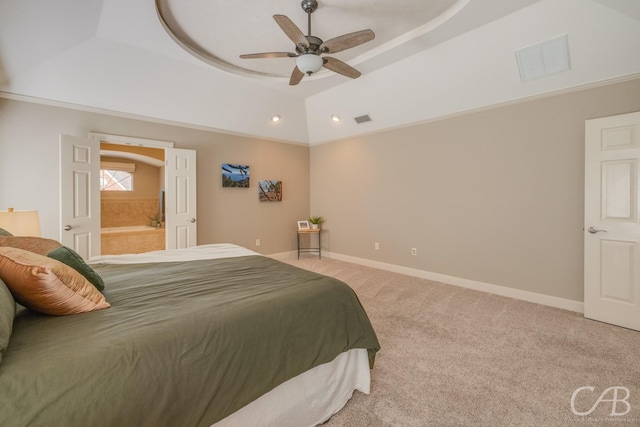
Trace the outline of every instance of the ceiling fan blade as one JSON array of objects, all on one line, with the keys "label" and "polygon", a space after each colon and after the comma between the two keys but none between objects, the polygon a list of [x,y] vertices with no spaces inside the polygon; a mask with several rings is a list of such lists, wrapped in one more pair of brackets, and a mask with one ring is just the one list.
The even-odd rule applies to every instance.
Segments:
[{"label": "ceiling fan blade", "polygon": [[303,72],[299,70],[297,66],[295,66],[291,75],[289,85],[296,85],[301,81],[304,76]]},{"label": "ceiling fan blade", "polygon": [[283,15],[274,15],[273,17],[276,22],[287,36],[297,45],[302,45],[309,48],[309,43],[304,34],[287,16]]},{"label": "ceiling fan blade", "polygon": [[240,58],[245,59],[269,58],[292,57],[296,57],[300,55],[288,52],[265,52],[267,53],[262,53],[246,54],[240,55]]},{"label": "ceiling fan blade", "polygon": [[375,35],[373,31],[369,29],[366,29],[336,37],[324,42],[320,47],[320,51],[328,53],[336,53],[367,42],[374,39]]},{"label": "ceiling fan blade", "polygon": [[357,70],[344,62],[335,58],[329,57],[323,57],[323,66],[328,69],[340,74],[354,79],[360,77],[361,73]]}]

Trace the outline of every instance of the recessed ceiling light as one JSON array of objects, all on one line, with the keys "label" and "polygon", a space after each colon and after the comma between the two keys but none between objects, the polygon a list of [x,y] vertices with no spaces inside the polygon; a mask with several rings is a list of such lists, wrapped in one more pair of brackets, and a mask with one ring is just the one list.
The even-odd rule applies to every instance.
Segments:
[{"label": "recessed ceiling light", "polygon": [[340,122],[341,120],[341,119],[338,115],[334,114],[331,117],[332,121],[336,122]]},{"label": "recessed ceiling light", "polygon": [[281,120],[281,116],[279,115],[274,115],[271,117],[271,121],[273,122],[277,122]]}]

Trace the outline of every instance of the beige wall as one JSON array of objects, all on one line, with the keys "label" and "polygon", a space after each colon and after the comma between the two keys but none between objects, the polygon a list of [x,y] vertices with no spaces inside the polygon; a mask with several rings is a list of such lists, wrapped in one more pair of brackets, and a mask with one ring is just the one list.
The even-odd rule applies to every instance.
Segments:
[{"label": "beige wall", "polygon": [[[309,147],[160,124],[0,98],[0,210],[10,206],[19,209],[37,209],[40,213],[43,236],[58,239],[60,235],[59,224],[59,133],[84,137],[93,132],[175,142],[176,148],[197,150],[198,244],[229,242],[239,244],[264,253],[275,253],[295,250],[296,221],[309,215]],[[221,163],[243,163],[251,166],[251,189],[221,188]],[[258,202],[257,179],[283,180],[283,202]],[[255,247],[255,239],[261,239],[261,247]]]},{"label": "beige wall", "polygon": [[[623,83],[524,102],[420,125],[318,146],[311,147],[311,213],[326,217],[323,246],[335,253],[578,301],[583,301],[584,120],[640,110],[640,79]],[[417,256],[411,256],[411,248],[417,248]],[[374,242],[379,242],[380,250],[374,250]]]},{"label": "beige wall", "polygon": [[[584,120],[640,110],[640,79],[496,108],[421,125],[308,148],[298,146],[39,105],[0,98],[0,208],[39,209],[44,236],[59,237],[58,133],[85,136],[91,131],[176,142],[176,147],[198,150],[198,239],[199,243],[233,242],[268,254],[295,250],[295,221],[310,214],[326,216],[322,245],[334,253],[574,300],[582,301],[583,272]],[[254,180],[249,190],[221,188],[220,163],[248,163],[252,179],[282,179],[285,199],[279,203],[259,203]],[[418,248],[418,256],[410,256],[411,247]],[[256,237],[262,240],[261,248],[255,248]],[[380,250],[374,251],[374,242],[380,242]]]}]

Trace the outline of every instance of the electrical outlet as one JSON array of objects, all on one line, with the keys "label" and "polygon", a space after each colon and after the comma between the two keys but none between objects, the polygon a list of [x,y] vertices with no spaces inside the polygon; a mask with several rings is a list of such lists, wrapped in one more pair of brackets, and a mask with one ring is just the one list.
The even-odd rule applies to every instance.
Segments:
[{"label": "electrical outlet", "polygon": [[413,256],[417,256],[417,248],[411,248],[411,255]]},{"label": "electrical outlet", "polygon": [[377,242],[374,243],[374,248],[375,250],[379,250],[380,248],[379,243]]},{"label": "electrical outlet", "polygon": [[256,239],[255,245],[258,247],[261,245],[261,241],[260,239]]}]

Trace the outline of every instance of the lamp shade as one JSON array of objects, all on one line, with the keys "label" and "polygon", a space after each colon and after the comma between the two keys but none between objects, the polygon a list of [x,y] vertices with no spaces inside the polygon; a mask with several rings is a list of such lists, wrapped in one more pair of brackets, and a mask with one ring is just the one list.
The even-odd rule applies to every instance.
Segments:
[{"label": "lamp shade", "polygon": [[16,236],[33,236],[40,237],[41,235],[40,225],[38,211],[16,211],[10,208],[8,211],[0,211],[0,228],[5,230]]},{"label": "lamp shade", "polygon": [[313,54],[304,54],[296,58],[296,64],[299,70],[308,75],[316,72],[320,70],[323,64],[323,60],[320,56]]}]

